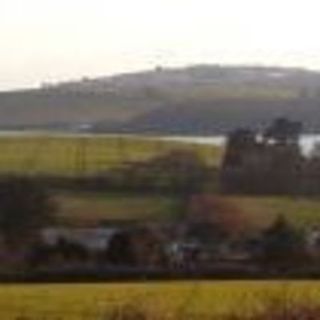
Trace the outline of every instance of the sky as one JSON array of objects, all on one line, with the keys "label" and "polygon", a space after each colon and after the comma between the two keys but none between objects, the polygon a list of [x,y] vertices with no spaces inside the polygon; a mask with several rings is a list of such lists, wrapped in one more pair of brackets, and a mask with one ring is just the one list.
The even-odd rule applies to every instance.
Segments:
[{"label": "sky", "polygon": [[320,70],[320,0],[314,0],[132,0],[0,0],[0,90],[38,86],[44,82],[54,82],[78,79],[85,77],[94,77],[154,68],[157,64],[166,67],[182,66],[194,64],[238,64],[299,66]]}]

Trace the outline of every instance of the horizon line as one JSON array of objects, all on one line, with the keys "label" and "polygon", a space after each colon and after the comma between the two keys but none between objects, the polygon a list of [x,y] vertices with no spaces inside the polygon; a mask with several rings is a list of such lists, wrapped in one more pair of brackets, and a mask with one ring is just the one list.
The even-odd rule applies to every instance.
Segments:
[{"label": "horizon line", "polygon": [[41,81],[36,84],[28,86],[20,86],[3,89],[0,88],[0,93],[20,92],[47,89],[53,89],[65,84],[78,83],[85,81],[96,81],[104,79],[110,79],[123,76],[155,72],[184,70],[192,68],[203,67],[230,68],[241,68],[274,69],[298,71],[301,71],[313,73],[320,73],[320,68],[312,68],[308,66],[298,65],[272,64],[256,63],[258,62],[248,63],[217,63],[219,62],[207,63],[191,63],[180,65],[171,65],[155,64],[153,68],[143,68],[135,70],[127,71],[112,72],[109,74],[100,74],[84,75],[74,78],[62,79],[54,81]]}]

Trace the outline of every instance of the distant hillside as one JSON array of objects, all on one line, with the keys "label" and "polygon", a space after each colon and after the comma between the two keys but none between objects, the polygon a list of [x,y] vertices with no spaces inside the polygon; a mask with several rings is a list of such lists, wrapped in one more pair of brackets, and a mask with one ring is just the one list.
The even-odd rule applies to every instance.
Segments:
[{"label": "distant hillside", "polygon": [[307,88],[312,90],[319,89],[320,83],[320,73],[303,69],[293,68],[264,67],[227,66],[209,65],[197,65],[184,68],[169,68],[167,69],[159,67],[154,70],[135,73],[124,74],[108,77],[93,79],[85,78],[77,82],[69,82],[52,85],[54,87],[72,91],[97,92],[140,92],[144,90],[148,93],[153,93],[164,94],[176,90],[182,90],[193,88],[209,88],[246,87],[251,86],[259,88],[266,87],[272,89],[280,88],[293,90]]},{"label": "distant hillside", "polygon": [[160,105],[153,101],[135,96],[128,97],[124,95],[120,96],[108,93],[77,92],[53,88],[47,89],[0,93],[0,127],[4,128],[44,127],[42,128],[73,129],[87,127],[99,121],[103,121],[107,125],[113,126],[130,120],[135,117]]},{"label": "distant hillside", "polygon": [[241,125],[259,126],[276,116],[287,116],[305,122],[307,130],[320,132],[320,73],[303,69],[267,67],[251,67],[235,66],[231,67],[202,65],[185,68],[169,69],[158,68],[150,71],[92,79],[85,78],[79,81],[55,84],[47,84],[37,90],[31,90],[0,93],[0,129],[37,128],[68,130],[89,130],[101,132],[129,132],[169,134],[211,134],[224,132]]},{"label": "distant hillside", "polygon": [[201,135],[224,134],[235,128],[242,127],[248,127],[254,129],[263,128],[275,118],[285,116],[293,120],[303,121],[304,127],[304,131],[310,133],[320,132],[320,99],[294,99],[290,100],[276,99],[217,99],[210,101],[190,101],[157,109],[143,114],[132,121],[128,123],[124,131],[133,132],[160,134],[165,133],[170,134]]}]

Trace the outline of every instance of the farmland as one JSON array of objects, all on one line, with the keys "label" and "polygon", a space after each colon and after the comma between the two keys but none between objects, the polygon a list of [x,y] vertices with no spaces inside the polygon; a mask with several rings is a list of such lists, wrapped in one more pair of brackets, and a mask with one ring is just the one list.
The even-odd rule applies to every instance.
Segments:
[{"label": "farmland", "polygon": [[138,309],[145,314],[145,317],[134,318],[130,317],[124,319],[188,319],[188,315],[197,315],[192,319],[203,319],[207,316],[211,316],[211,319],[221,319],[222,315],[234,313],[245,316],[257,312],[261,306],[271,301],[278,301],[287,305],[305,303],[311,305],[319,301],[320,291],[320,286],[319,282],[302,281],[298,282],[254,281],[214,282],[205,281],[201,282],[140,283],[122,284],[111,284],[23,285],[4,285],[0,287],[0,310],[2,319],[90,319],[123,319],[121,316],[110,318],[106,316],[110,310],[121,310],[122,314],[129,308],[131,315]]},{"label": "farmland", "polygon": [[223,149],[215,146],[167,141],[157,138],[145,138],[137,136],[79,135],[44,134],[28,134],[24,135],[0,136],[0,173],[13,173],[75,176],[100,173],[111,168],[122,166],[127,164],[141,161],[145,161],[155,156],[169,152],[173,150],[193,150],[209,165],[218,165],[221,159]]},{"label": "farmland", "polygon": [[114,194],[99,192],[101,193],[75,192],[64,192],[56,195],[55,200],[58,206],[57,216],[59,220],[67,224],[78,225],[94,225],[100,221],[109,220],[129,221],[131,220],[147,222],[147,221],[158,222],[172,220],[176,215],[176,211],[179,201],[174,196],[148,195]]},{"label": "farmland", "polygon": [[[128,193],[118,194],[104,192],[64,192],[55,194],[55,199],[57,203],[58,207],[57,215],[60,221],[73,224],[95,224],[103,220],[113,219],[118,220],[152,221],[152,222],[171,221],[177,217],[177,208],[181,204],[181,200],[173,194],[171,195],[133,194]],[[297,227],[302,228],[320,224],[320,200],[316,198],[302,198],[278,196],[224,196],[212,195],[222,206],[220,209],[224,207],[233,209],[232,214],[240,214],[244,222],[250,229],[254,229],[264,227],[270,224],[276,216],[280,214],[284,216]],[[212,214],[218,213],[216,208],[212,208]],[[209,210],[207,214],[211,213]]]},{"label": "farmland", "polygon": [[320,224],[320,202],[319,198],[296,197],[282,196],[224,196],[223,198],[225,202],[230,203],[240,212],[245,215],[247,221],[249,221],[251,225],[259,227],[269,225],[277,215],[283,215],[292,223],[301,228],[310,226]]},{"label": "farmland", "polygon": [[[12,135],[0,136],[0,173],[40,174],[73,176],[102,173],[111,168],[124,166],[131,163],[147,160],[171,150],[194,150],[207,164],[218,166],[224,149],[211,145],[181,142],[161,139],[153,137],[98,135],[81,135],[43,134]],[[112,194],[104,192],[96,193],[90,193],[68,192],[55,195],[59,208],[58,213],[59,219],[82,223],[89,223],[109,219],[124,219],[161,221],[173,218],[179,201],[175,196],[118,194]],[[277,214],[283,214],[296,224],[302,226],[320,223],[320,201],[316,199],[284,197],[224,196],[223,201],[231,204],[248,217],[252,224],[260,226],[268,224]]]}]

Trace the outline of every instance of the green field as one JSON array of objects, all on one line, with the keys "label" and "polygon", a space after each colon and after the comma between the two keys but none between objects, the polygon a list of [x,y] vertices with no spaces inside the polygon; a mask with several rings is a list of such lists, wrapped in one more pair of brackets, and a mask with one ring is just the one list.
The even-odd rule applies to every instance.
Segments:
[{"label": "green field", "polygon": [[140,195],[99,193],[90,193],[86,192],[74,193],[64,193],[56,194],[55,201],[58,207],[57,214],[59,220],[67,224],[86,225],[94,225],[103,220],[131,220],[149,222],[173,220],[177,215],[177,208],[179,205],[179,200],[173,196],[149,195]]},{"label": "green field", "polygon": [[[102,173],[108,169],[146,160],[173,150],[192,150],[199,154],[209,165],[218,165],[222,157],[223,149],[210,145],[162,140],[154,137],[97,135],[28,134],[24,135],[0,136],[0,173],[10,172],[14,173],[71,175]],[[132,195],[128,194],[117,195],[105,193],[67,193],[57,195],[58,215],[60,219],[77,223],[89,223],[109,219],[149,220],[158,221],[175,218],[180,200],[173,196]],[[259,226],[268,224],[277,214],[283,214],[296,224],[300,226],[320,224],[320,199],[280,197],[259,197],[225,196],[223,201],[232,205],[237,214],[242,213],[251,224]]]},{"label": "green field", "polygon": [[189,315],[196,315],[193,319],[203,319],[207,316],[216,316],[210,319],[223,319],[221,315],[234,313],[245,316],[255,312],[263,305],[275,301],[282,303],[287,303],[287,307],[296,304],[314,304],[319,302],[320,294],[320,283],[308,281],[293,282],[261,281],[246,281],[216,282],[205,281],[201,282],[172,282],[168,283],[112,284],[46,285],[0,285],[0,319],[58,319],[62,320],[99,319],[123,319],[119,317],[110,318],[106,316],[110,310],[121,312],[128,310],[133,313],[139,310],[148,316],[146,317],[132,317],[127,319],[169,319],[176,320],[189,319]]},{"label": "green field", "polygon": [[247,222],[254,227],[266,226],[274,220],[276,216],[281,215],[285,216],[289,221],[299,227],[307,227],[313,225],[320,225],[320,199],[318,198],[297,197],[279,196],[226,196],[222,199],[233,206],[237,214],[242,214]]},{"label": "green field", "polygon": [[222,154],[222,148],[208,145],[201,145],[193,143],[183,143],[163,140],[155,137],[123,136],[93,135],[28,134],[24,135],[0,136],[0,172],[37,174],[82,175],[102,172],[113,167],[117,167],[135,162],[144,161],[161,154],[167,153],[172,150],[193,150],[210,165],[217,165],[220,161]]},{"label": "green field", "polygon": [[[179,209],[182,203],[180,198],[173,194],[171,195],[125,194],[116,194],[105,192],[94,193],[94,192],[65,192],[58,193],[55,197],[58,209],[57,214],[60,221],[73,224],[94,224],[104,220],[128,220],[162,222],[174,220],[180,214]],[[278,214],[284,215],[290,221],[298,227],[309,227],[313,225],[320,225],[320,199],[314,198],[301,198],[274,196],[265,196],[261,197],[249,196],[219,196],[213,195],[214,198],[219,200],[219,207],[213,205],[211,211],[209,206],[207,215],[219,213],[217,210],[235,215],[241,215],[241,220],[247,228],[254,229],[264,227],[270,224]]]}]

